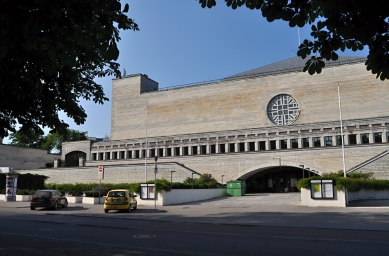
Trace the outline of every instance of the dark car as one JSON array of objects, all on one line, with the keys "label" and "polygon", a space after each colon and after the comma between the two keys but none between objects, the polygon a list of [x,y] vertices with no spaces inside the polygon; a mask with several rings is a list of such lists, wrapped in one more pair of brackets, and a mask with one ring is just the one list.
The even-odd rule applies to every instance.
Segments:
[{"label": "dark car", "polygon": [[52,208],[52,209],[56,210],[60,206],[64,208],[68,207],[68,202],[66,197],[61,194],[62,193],[57,190],[37,190],[34,194],[30,199],[30,210],[34,210],[38,207]]}]

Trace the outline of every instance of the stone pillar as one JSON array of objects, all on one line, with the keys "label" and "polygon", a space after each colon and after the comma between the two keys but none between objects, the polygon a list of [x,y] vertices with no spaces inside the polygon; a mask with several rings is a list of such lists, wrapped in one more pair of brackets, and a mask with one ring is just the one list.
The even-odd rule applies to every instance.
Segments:
[{"label": "stone pillar", "polygon": [[302,148],[303,143],[301,142],[303,142],[303,138],[298,138],[298,148]]},{"label": "stone pillar", "polygon": [[249,142],[244,142],[244,151],[247,152],[249,151]]},{"label": "stone pillar", "polygon": [[332,136],[332,144],[333,146],[337,146],[337,143],[336,145],[337,141],[336,140],[336,136]]},{"label": "stone pillar", "polygon": [[229,153],[229,143],[225,143],[225,153]]},{"label": "stone pillar", "polygon": [[132,152],[132,158],[135,158],[136,156],[136,150],[132,150],[131,154]]},{"label": "stone pillar", "polygon": [[348,133],[344,133],[344,145],[346,145],[344,146],[349,145],[349,134]]},{"label": "stone pillar", "polygon": [[310,148],[313,147],[313,137],[309,137],[308,140],[309,138],[309,146]]},{"label": "stone pillar", "polygon": [[259,142],[257,139],[254,143],[254,149],[255,151],[259,151]]},{"label": "stone pillar", "polygon": [[322,136],[320,138],[320,143],[321,147],[324,147],[325,145],[325,138],[326,137]]},{"label": "stone pillar", "polygon": [[369,143],[375,143],[374,138],[374,134],[375,133],[371,132],[369,134]]},{"label": "stone pillar", "polygon": [[387,143],[388,142],[387,131],[385,128],[382,132],[382,143]]},{"label": "stone pillar", "polygon": [[362,144],[361,132],[360,134],[359,132],[356,136],[356,144]]},{"label": "stone pillar", "polygon": [[235,152],[239,152],[239,143],[234,143],[235,145],[234,144],[235,149]]},{"label": "stone pillar", "polygon": [[287,149],[291,149],[291,139],[287,139]]},{"label": "stone pillar", "polygon": [[61,161],[60,159],[56,159],[58,160],[54,160],[54,168],[56,168],[60,167]]},{"label": "stone pillar", "polygon": [[278,139],[274,141],[276,141],[276,149],[279,150],[280,148],[280,144],[282,142]]},{"label": "stone pillar", "polygon": [[79,157],[79,166],[85,166],[85,161],[83,157]]},{"label": "stone pillar", "polygon": [[270,150],[270,142],[271,141],[267,140],[265,142],[265,150]]}]

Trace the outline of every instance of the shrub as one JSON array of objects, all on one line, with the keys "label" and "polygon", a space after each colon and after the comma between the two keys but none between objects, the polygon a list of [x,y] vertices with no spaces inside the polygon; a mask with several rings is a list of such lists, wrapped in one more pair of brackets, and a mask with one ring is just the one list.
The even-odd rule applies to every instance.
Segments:
[{"label": "shrub", "polygon": [[24,190],[17,190],[16,193],[16,195],[30,195],[28,191]]}]

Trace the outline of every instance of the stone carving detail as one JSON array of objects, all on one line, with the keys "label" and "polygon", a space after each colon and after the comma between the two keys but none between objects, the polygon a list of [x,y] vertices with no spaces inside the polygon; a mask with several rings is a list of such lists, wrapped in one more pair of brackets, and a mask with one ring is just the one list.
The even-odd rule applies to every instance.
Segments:
[{"label": "stone carving detail", "polygon": [[300,113],[299,107],[297,101],[291,96],[287,94],[280,94],[271,99],[269,103],[268,102],[267,113],[268,117],[271,122],[277,125],[289,125],[294,123],[297,119]]}]

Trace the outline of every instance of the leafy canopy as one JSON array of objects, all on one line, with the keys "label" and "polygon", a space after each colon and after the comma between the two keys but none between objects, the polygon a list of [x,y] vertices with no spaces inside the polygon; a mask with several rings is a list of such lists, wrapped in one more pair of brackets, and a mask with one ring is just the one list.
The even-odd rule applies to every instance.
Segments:
[{"label": "leafy canopy", "polygon": [[[289,22],[290,27],[302,27],[307,24],[311,24],[311,36],[315,39],[312,41],[305,39],[300,45],[297,55],[304,59],[312,54],[316,55],[309,58],[304,68],[310,74],[321,73],[322,69],[325,65],[323,59],[336,61],[338,58],[336,51],[345,51],[346,48],[355,51],[362,50],[366,45],[369,49],[369,53],[365,64],[368,70],[370,71],[382,80],[389,79],[389,1],[374,1],[356,0],[350,1],[328,0],[225,0],[227,6],[236,9],[243,6],[252,10],[260,10],[263,16],[270,22],[280,19]],[[199,0],[200,6],[211,8],[216,5],[216,0]]]},{"label": "leafy canopy", "polygon": [[120,39],[118,30],[138,30],[138,25],[124,14],[130,9],[127,3],[123,9],[119,0],[30,0],[28,1],[1,1],[0,6],[0,94],[2,98],[0,102],[0,137],[8,136],[9,131],[14,132],[17,124],[21,125],[21,132],[29,133],[32,128],[37,133],[41,133],[40,127],[47,127],[53,130],[65,129],[69,126],[58,117],[58,112],[62,111],[78,125],[85,122],[87,115],[79,103],[79,99],[92,100],[96,103],[102,104],[109,99],[105,97],[102,86],[94,81],[94,77],[102,77],[110,75],[120,76],[119,65],[116,61],[119,54],[117,43]]},{"label": "leafy canopy", "polygon": [[54,133],[50,133],[44,136],[43,133],[36,133],[34,129],[30,129],[30,130],[26,132],[22,132],[18,131],[10,134],[11,145],[27,147],[39,148],[47,150],[49,152],[61,154],[62,150],[62,142],[76,141],[87,140],[87,132],[82,132],[75,130],[71,129],[67,129],[63,132],[57,131]]}]

